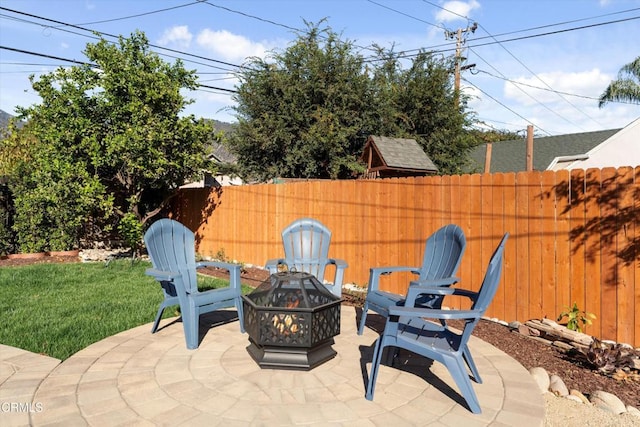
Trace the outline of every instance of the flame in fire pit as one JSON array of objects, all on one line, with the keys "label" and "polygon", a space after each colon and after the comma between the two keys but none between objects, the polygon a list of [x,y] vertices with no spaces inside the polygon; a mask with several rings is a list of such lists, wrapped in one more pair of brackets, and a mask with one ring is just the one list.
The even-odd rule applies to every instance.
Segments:
[{"label": "flame in fire pit", "polygon": [[[276,314],[272,318],[272,322],[274,327],[279,331],[279,333],[286,336],[297,333],[299,329],[297,322],[297,315],[293,314],[287,314],[283,316]],[[287,300],[284,304],[286,308],[290,309],[297,308],[300,303],[300,299],[298,295],[288,295]]]}]

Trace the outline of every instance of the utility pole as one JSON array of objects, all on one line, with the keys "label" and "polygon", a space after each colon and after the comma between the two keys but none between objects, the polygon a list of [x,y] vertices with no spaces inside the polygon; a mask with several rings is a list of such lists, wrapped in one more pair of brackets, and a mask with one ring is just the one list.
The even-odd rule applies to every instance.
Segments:
[{"label": "utility pole", "polygon": [[[463,68],[464,69],[474,68],[475,64],[471,64],[464,67],[461,66],[462,60],[462,46],[466,41],[466,34],[470,33],[474,33],[478,26],[479,25],[475,22],[471,25],[464,29],[460,28],[456,31],[451,31],[445,30],[445,39],[456,39],[455,70],[455,78],[454,83],[456,107],[458,105],[458,101],[460,88],[460,74]],[[465,38],[462,37],[464,33]]]}]

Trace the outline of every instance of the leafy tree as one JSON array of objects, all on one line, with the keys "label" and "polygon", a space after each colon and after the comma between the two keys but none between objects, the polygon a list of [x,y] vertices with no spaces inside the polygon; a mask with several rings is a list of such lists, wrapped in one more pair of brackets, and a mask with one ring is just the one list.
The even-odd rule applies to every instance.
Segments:
[{"label": "leafy tree", "polygon": [[630,63],[625,65],[620,69],[617,79],[612,81],[599,98],[599,107],[602,108],[607,102],[616,101],[626,101],[634,103],[640,103],[640,56]]},{"label": "leafy tree", "polygon": [[60,69],[36,79],[31,75],[32,86],[43,99],[41,104],[19,109],[20,117],[29,122],[28,132],[33,143],[28,146],[29,162],[17,162],[13,175],[17,210],[22,200],[34,214],[29,227],[17,212],[16,225],[34,230],[40,224],[53,231],[61,224],[70,223],[79,227],[93,214],[114,218],[119,231],[135,247],[141,240],[142,226],[168,203],[177,187],[206,167],[206,142],[213,129],[205,121],[178,115],[190,101],[184,99],[179,90],[196,88],[195,73],[185,69],[179,60],[172,64],[166,63],[150,50],[144,33],[136,32],[128,38],[120,37],[118,44],[112,44],[103,39],[86,47],[85,54],[95,66],[86,65]]},{"label": "leafy tree", "polygon": [[241,83],[236,96],[238,124],[237,131],[230,140],[231,149],[238,155],[241,173],[245,178],[263,180],[279,176],[301,178],[351,178],[365,168],[359,161],[367,135],[372,134],[416,138],[443,173],[455,173],[460,171],[473,141],[464,130],[470,119],[464,112],[465,98],[457,107],[452,86],[451,62],[424,52],[416,56],[408,70],[403,70],[400,54],[374,46],[374,57],[365,61],[350,41],[343,41],[330,29],[307,23],[308,30],[283,52],[275,53],[265,60],[254,57],[239,74]]},{"label": "leafy tree", "polygon": [[362,71],[362,58],[352,55],[352,43],[341,41],[335,33],[309,25],[309,30],[283,53],[274,53],[268,59],[252,58],[239,76],[241,83],[235,96],[238,124],[230,142],[232,151],[237,155],[243,175],[250,179],[265,180],[272,177],[331,178],[345,178],[362,168],[358,161],[359,151],[364,140],[359,134],[362,127],[362,112],[367,110],[369,83]]},{"label": "leafy tree", "polygon": [[408,118],[408,131],[416,135],[417,140],[438,168],[441,174],[456,174],[462,172],[470,150],[474,145],[473,140],[465,129],[471,122],[471,114],[464,113],[467,98],[454,90],[451,72],[453,60],[436,56],[428,52],[420,52],[413,60],[410,68],[401,73],[401,88],[398,105],[404,116]]}]

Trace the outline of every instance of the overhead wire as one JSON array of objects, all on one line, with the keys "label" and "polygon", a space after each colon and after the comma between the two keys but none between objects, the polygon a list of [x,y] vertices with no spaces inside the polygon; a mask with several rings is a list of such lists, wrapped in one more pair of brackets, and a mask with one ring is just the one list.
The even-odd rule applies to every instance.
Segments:
[{"label": "overhead wire", "polygon": [[[476,69],[475,71],[478,73],[482,73],[495,78],[517,85],[526,86],[538,90],[551,92],[564,95],[569,96],[591,100],[598,101],[600,98],[589,96],[576,94],[543,87],[537,86],[522,82],[510,79],[503,76],[499,76],[491,73],[485,70]],[[625,101],[621,100],[609,101],[615,103],[625,104],[632,105],[639,105],[634,102]]]},{"label": "overhead wire", "polygon": [[551,136],[551,133],[543,129],[539,126],[535,124],[529,119],[526,118],[512,109],[483,90],[465,78],[460,78],[467,83],[472,86],[492,100],[511,112],[522,119],[526,122],[531,124],[537,129],[550,136]]},{"label": "overhead wire", "polygon": [[[181,51],[149,43],[149,46],[158,49],[186,56],[209,61],[229,67],[233,69],[224,68],[187,59],[164,54],[163,55],[177,59],[181,59],[190,62],[232,72],[236,69],[242,69],[244,66],[231,63]],[[0,10],[3,10],[53,23],[67,27],[78,29],[92,33],[95,33],[117,39],[120,38],[115,35],[82,27],[78,25],[68,23],[48,18],[25,12],[15,10],[0,6]],[[53,26],[46,26],[43,24],[31,22],[33,24],[57,29],[58,30],[63,29]],[[98,37],[92,36],[82,35],[86,37],[96,38]]]},{"label": "overhead wire", "polygon": [[[518,58],[489,32],[482,24],[478,23],[478,26],[487,33],[489,37],[498,43],[498,45],[538,80],[545,85],[548,89],[557,94],[560,98],[566,102],[579,112],[603,128],[603,125],[563,96],[560,92],[556,91],[535,73],[522,61]],[[464,19],[470,20],[469,18],[434,3],[428,0],[424,0],[422,1]],[[485,60],[469,46],[469,50],[490,66],[500,74],[503,74]],[[554,110],[550,110],[555,114],[581,129],[584,130],[582,127],[561,116]],[[525,92],[520,86],[515,86],[528,96],[531,97],[531,95]],[[506,76],[503,75],[507,81]],[[611,15],[610,13],[605,16]],[[573,21],[578,22],[579,20]]]}]

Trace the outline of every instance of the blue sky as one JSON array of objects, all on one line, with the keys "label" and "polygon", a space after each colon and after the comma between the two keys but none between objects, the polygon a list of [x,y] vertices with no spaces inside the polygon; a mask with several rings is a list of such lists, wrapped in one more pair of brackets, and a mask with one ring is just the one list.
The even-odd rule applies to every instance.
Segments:
[{"label": "blue sky", "polygon": [[[475,0],[453,1],[431,0],[167,0],[163,1],[141,0],[3,0],[0,4],[0,46],[66,59],[85,60],[83,53],[86,44],[96,40],[89,30],[128,37],[135,30],[144,31],[152,44],[205,58],[174,54],[182,58],[187,68],[197,70],[202,84],[227,89],[234,89],[233,70],[249,56],[265,56],[269,50],[284,50],[296,37],[294,29],[305,29],[304,20],[315,23],[326,17],[328,26],[359,46],[379,45],[410,53],[422,47],[453,56],[455,41],[445,37],[445,32],[468,28],[477,22],[477,31],[467,31],[464,54],[475,67],[462,73],[464,90],[473,98],[469,106],[488,127],[523,132],[530,123],[539,135],[573,133],[622,127],[640,116],[640,106],[617,103],[598,108],[597,98],[622,67],[640,55],[640,0]],[[28,75],[52,71],[58,66],[70,66],[66,61],[0,49],[0,109],[13,114],[16,105],[26,106],[41,102],[30,86]],[[229,107],[234,104],[229,92],[212,89],[203,89],[185,94],[195,100],[185,113],[230,122],[235,120]],[[174,57],[162,56],[172,63]]]}]

